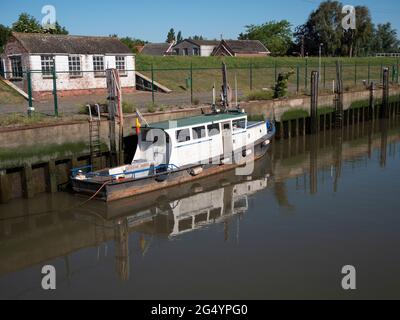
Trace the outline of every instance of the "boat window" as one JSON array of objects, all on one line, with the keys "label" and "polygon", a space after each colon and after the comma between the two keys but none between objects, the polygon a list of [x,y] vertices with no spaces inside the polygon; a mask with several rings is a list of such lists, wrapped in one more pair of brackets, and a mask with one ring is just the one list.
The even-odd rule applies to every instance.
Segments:
[{"label": "boat window", "polygon": [[208,134],[210,137],[215,136],[220,134],[220,125],[218,124],[213,124],[208,126]]},{"label": "boat window", "polygon": [[201,127],[193,128],[192,131],[193,136],[193,140],[201,139],[206,137],[206,131],[205,126],[203,126]]},{"label": "boat window", "polygon": [[226,130],[230,130],[230,123],[226,123],[223,125],[223,129]]},{"label": "boat window", "polygon": [[237,120],[233,121],[233,130],[235,131],[239,130],[243,130],[246,129],[246,119],[239,119],[241,120]]},{"label": "boat window", "polygon": [[183,130],[177,130],[176,133],[176,138],[178,142],[179,143],[186,142],[191,140],[190,135],[190,131],[189,129],[185,129]]}]

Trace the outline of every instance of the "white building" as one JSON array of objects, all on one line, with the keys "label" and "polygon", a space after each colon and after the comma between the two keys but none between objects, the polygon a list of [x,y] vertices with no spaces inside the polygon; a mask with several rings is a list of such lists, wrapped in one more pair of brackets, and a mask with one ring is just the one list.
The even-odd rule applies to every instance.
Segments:
[{"label": "white building", "polygon": [[31,85],[34,97],[51,94],[53,90],[53,76],[52,72],[54,65],[57,76],[56,81],[57,90],[59,95],[71,95],[104,92],[107,87],[106,83],[105,70],[109,68],[116,68],[120,73],[121,82],[124,92],[136,90],[135,57],[129,48],[116,38],[110,37],[94,37],[61,35],[41,34],[13,33],[7,44],[1,58],[4,77],[26,91],[28,90],[27,71],[31,73]]}]

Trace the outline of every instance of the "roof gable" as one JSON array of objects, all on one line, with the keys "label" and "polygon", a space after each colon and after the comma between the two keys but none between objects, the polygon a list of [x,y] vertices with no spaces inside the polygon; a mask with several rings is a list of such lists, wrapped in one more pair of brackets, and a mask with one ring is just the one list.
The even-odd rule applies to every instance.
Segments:
[{"label": "roof gable", "polygon": [[28,53],[35,54],[132,54],[132,51],[118,39],[113,37],[103,37],[81,36],[61,35],[43,34],[21,33],[17,33],[13,32],[11,36],[19,41]]},{"label": "roof gable", "polygon": [[149,43],[151,44],[146,44],[141,52],[143,54],[147,55],[162,56],[166,54],[167,54],[170,49],[171,45],[170,43]]}]

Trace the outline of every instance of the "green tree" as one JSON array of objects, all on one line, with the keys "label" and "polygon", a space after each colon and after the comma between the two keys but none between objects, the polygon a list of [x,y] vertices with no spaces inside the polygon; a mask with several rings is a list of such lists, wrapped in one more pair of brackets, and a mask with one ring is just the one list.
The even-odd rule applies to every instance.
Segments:
[{"label": "green tree", "polygon": [[355,8],[356,10],[356,29],[354,30],[343,31],[343,36],[341,42],[342,55],[348,55],[349,57],[358,56],[364,56],[368,55],[371,51],[371,40],[373,37],[374,28],[370,12],[368,8],[364,6],[359,6]]},{"label": "green tree", "polygon": [[180,30],[177,35],[177,41],[176,39],[177,43],[179,43],[184,40],[183,39],[182,33]]},{"label": "green tree", "polygon": [[12,25],[12,31],[26,33],[41,33],[58,34],[62,34],[66,35],[69,34],[68,30],[64,27],[63,27],[57,22],[55,23],[55,27],[51,29],[44,29],[36,18],[26,13],[21,13],[17,21]]},{"label": "green tree", "polygon": [[[130,48],[133,53],[138,53],[138,46],[144,46],[147,42],[142,40],[129,37],[123,37],[125,38],[120,38],[119,40]],[[118,37],[117,35],[116,37]]]},{"label": "green tree", "polygon": [[12,31],[18,32],[29,33],[43,33],[43,31],[42,27],[39,22],[36,18],[26,13],[21,13],[17,21],[12,25]]},{"label": "green tree", "polygon": [[343,29],[341,24],[342,18],[342,9],[343,5],[337,1],[326,1],[321,3],[317,9],[311,13],[306,23],[296,28],[295,35],[299,48],[304,42],[304,48],[305,54],[314,55],[318,55],[320,44],[323,44],[325,53],[332,56],[341,54],[341,45],[343,34]]},{"label": "green tree", "polygon": [[397,36],[397,30],[393,29],[391,23],[387,23],[383,24],[378,24],[376,29],[374,31],[373,41],[372,46],[372,50],[376,53],[387,53],[398,52],[399,50],[400,43]]},{"label": "green tree", "polygon": [[1,24],[0,25],[0,53],[2,53],[4,48],[5,43],[6,44],[11,33],[11,30],[7,27]]},{"label": "green tree", "polygon": [[260,25],[252,25],[246,26],[246,32],[239,35],[239,40],[258,40],[262,42],[274,55],[284,55],[288,53],[288,51],[292,44],[292,36],[291,25],[289,21],[285,20],[279,21],[273,21]]},{"label": "green tree", "polygon": [[205,38],[201,35],[195,35],[188,38],[191,40],[205,40]]},{"label": "green tree", "polygon": [[175,30],[172,28],[171,28],[167,36],[166,42],[169,43],[173,43],[171,42],[176,41]]}]

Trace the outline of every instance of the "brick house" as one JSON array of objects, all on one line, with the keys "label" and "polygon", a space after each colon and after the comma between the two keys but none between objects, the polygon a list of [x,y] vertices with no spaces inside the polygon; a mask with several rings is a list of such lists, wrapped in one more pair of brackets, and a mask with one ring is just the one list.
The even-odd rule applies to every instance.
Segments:
[{"label": "brick house", "polygon": [[57,75],[57,89],[59,95],[72,95],[94,93],[104,93],[107,89],[105,74],[106,68],[115,68],[120,71],[121,83],[124,91],[135,91],[136,85],[135,64],[135,57],[129,48],[116,38],[110,37],[99,37],[41,34],[13,33],[5,46],[1,61],[4,77],[25,91],[28,87],[26,71],[30,70],[33,96],[39,97],[51,94],[53,89],[53,81],[52,70],[54,65]]}]

